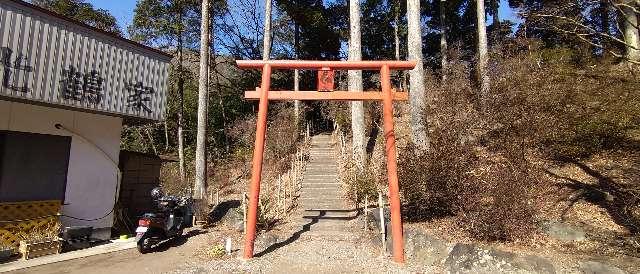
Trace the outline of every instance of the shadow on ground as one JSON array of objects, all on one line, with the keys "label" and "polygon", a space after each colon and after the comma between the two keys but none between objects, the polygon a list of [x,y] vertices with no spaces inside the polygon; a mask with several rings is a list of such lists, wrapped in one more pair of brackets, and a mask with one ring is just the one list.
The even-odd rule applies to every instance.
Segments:
[{"label": "shadow on ground", "polygon": [[206,231],[198,229],[193,229],[195,230],[191,230],[180,236],[161,242],[158,246],[154,248],[152,252],[162,252],[168,250],[168,249],[180,246],[186,243],[192,237],[202,234],[206,233]]},{"label": "shadow on ground", "polygon": [[328,212],[354,212],[354,210],[305,210],[308,212],[313,211],[317,211],[319,212],[317,216],[303,216],[303,219],[311,220],[302,226],[302,228],[294,232],[290,237],[283,241],[278,242],[268,247],[264,250],[256,254],[255,253],[255,257],[260,257],[268,254],[292,243],[299,239],[302,234],[311,230],[311,227],[316,224],[321,220],[342,220],[347,221],[352,220],[358,217],[362,213],[357,210],[355,215],[350,217],[340,217],[326,216]]}]

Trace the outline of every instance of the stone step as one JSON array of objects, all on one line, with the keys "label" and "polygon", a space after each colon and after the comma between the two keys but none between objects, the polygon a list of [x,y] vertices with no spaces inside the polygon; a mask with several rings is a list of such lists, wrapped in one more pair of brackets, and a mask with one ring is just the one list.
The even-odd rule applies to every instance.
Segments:
[{"label": "stone step", "polygon": [[307,178],[303,178],[303,184],[302,182],[303,187],[310,186],[316,187],[327,186],[342,186],[342,182],[341,184],[337,179],[321,179]]},{"label": "stone step", "polygon": [[314,197],[333,198],[331,197],[338,198],[342,198],[343,196],[343,192],[338,189],[333,190],[329,191],[307,191],[303,189],[301,193],[300,194],[301,197],[309,197],[316,198]]},{"label": "stone step", "polygon": [[313,218],[309,217],[294,221],[292,224],[295,227],[300,227],[307,226],[316,230],[321,230],[323,229],[329,231],[342,230],[346,230],[354,224],[349,223],[354,219],[348,218],[344,218],[340,219],[334,218]]},{"label": "stone step", "polygon": [[333,174],[323,174],[320,172],[314,172],[311,174],[306,174],[303,176],[303,180],[306,180],[318,182],[322,181],[333,182],[338,182],[339,177],[337,175]]},{"label": "stone step", "polygon": [[341,209],[339,210],[306,210],[301,213],[303,218],[307,219],[308,218],[320,217],[325,218],[343,218],[352,219],[357,217],[359,213],[359,212],[355,210]]},{"label": "stone step", "polygon": [[[344,242],[356,244],[362,242],[362,236],[355,234],[351,232],[339,231],[307,231],[299,235],[299,240],[307,242],[315,241],[330,242]],[[327,254],[331,256],[336,254]]]},{"label": "stone step", "polygon": [[305,177],[333,177],[335,178],[339,176],[336,174],[330,174],[319,172],[306,172]]},{"label": "stone step", "polygon": [[320,160],[316,159],[312,159],[307,165],[308,167],[309,165],[316,166],[336,166],[337,168],[337,160],[333,159]]},{"label": "stone step", "polygon": [[342,197],[343,193],[340,188],[336,188],[327,190],[312,190],[304,189],[304,187],[300,194],[302,196],[320,196],[324,197],[328,196],[337,197]]},{"label": "stone step", "polygon": [[337,169],[338,167],[335,161],[331,161],[331,162],[320,163],[316,162],[311,162],[304,167],[307,168],[314,168],[316,169],[321,168],[325,168],[336,169],[336,173],[337,173]]},{"label": "stone step", "polygon": [[301,203],[303,209],[308,210],[337,210],[345,208],[345,206],[342,202],[338,203],[330,203],[312,202],[308,202],[306,203]]},{"label": "stone step", "polygon": [[342,201],[346,200],[344,198],[336,197],[331,198],[331,197],[326,198],[316,197],[306,197],[302,198],[301,196],[300,200],[303,202],[308,201],[322,201],[326,203],[332,202],[335,201]]},{"label": "stone step", "polygon": [[324,174],[331,175],[338,175],[338,168],[336,167],[325,167],[319,166],[317,167],[311,167],[310,169],[308,166],[305,170],[306,172],[311,173],[315,173],[324,172]]},{"label": "stone step", "polygon": [[307,169],[312,168],[333,168],[337,169],[338,167],[338,165],[334,163],[329,164],[325,164],[313,162],[308,164],[307,164],[305,168]]},{"label": "stone step", "polygon": [[[299,202],[304,205],[304,209],[308,210],[313,209],[344,209],[345,200],[344,198],[332,197],[334,198],[328,197],[321,198],[315,197],[300,197]],[[319,206],[318,208],[310,207],[312,206]]]},{"label": "stone step", "polygon": [[327,167],[329,166],[316,165],[318,166],[309,167],[308,165],[305,171],[311,173],[325,172],[325,174],[330,175],[337,175],[338,171],[337,167],[336,166],[330,167],[332,166]]},{"label": "stone step", "polygon": [[303,200],[303,203],[307,203],[306,201],[317,199],[320,200],[335,199],[346,200],[346,197],[343,197],[342,194],[302,194],[299,196],[300,200]]},{"label": "stone step", "polygon": [[332,195],[336,197],[341,197],[343,192],[342,192],[340,188],[337,188],[329,190],[321,190],[323,191],[315,190],[307,190],[303,188],[301,192],[300,191],[301,196],[310,195],[328,196]]},{"label": "stone step", "polygon": [[306,188],[330,188],[341,189],[342,184],[341,183],[331,182],[320,182],[316,181],[314,182],[303,182],[302,186],[303,190]]}]

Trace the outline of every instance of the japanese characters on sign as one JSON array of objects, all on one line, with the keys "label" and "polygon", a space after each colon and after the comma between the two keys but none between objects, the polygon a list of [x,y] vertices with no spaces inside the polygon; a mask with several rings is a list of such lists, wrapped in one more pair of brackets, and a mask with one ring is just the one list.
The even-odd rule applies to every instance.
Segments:
[{"label": "japanese characters on sign", "polygon": [[[26,93],[30,91],[28,84],[28,74],[32,72],[33,68],[27,62],[26,56],[22,53],[18,53],[14,59],[14,51],[7,47],[2,47],[0,50],[0,58],[3,68],[2,86],[11,90]],[[23,79],[22,83],[17,83],[21,77]]]},{"label": "japanese characters on sign", "polygon": [[63,69],[64,78],[61,82],[61,91],[63,99],[68,99],[76,101],[86,101],[92,104],[97,104],[101,102],[103,95],[102,93],[103,79],[96,70],[92,70],[91,72],[84,74],[80,72],[73,66],[69,66],[69,69]]},{"label": "japanese characters on sign", "polygon": [[162,52],[100,31],[49,13],[24,2],[0,0],[0,16],[4,19],[0,31],[0,101],[30,101],[34,103],[54,107],[99,113],[108,115],[134,117],[152,120],[163,120],[165,113],[169,71],[171,56]]},{"label": "japanese characters on sign", "polygon": [[136,82],[127,84],[127,90],[129,94],[127,99],[128,105],[138,110],[143,110],[149,113],[153,111],[145,104],[151,101],[151,99],[148,95],[152,94],[156,91],[151,87],[144,86],[142,82]]},{"label": "japanese characters on sign", "polygon": [[328,69],[320,69],[322,70],[318,70],[318,78],[317,87],[318,91],[324,92],[327,91],[333,91],[334,89],[334,74],[335,74],[334,70]]}]

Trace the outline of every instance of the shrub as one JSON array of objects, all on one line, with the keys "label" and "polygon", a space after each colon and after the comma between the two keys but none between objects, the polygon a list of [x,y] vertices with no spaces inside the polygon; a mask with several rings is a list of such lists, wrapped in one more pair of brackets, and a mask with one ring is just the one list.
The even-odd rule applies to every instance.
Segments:
[{"label": "shrub", "polygon": [[488,241],[507,241],[521,239],[526,237],[535,230],[535,210],[531,202],[531,190],[533,174],[522,163],[508,161],[478,164],[477,168],[483,171],[475,170],[474,189],[469,188],[464,193],[459,213],[458,224],[467,231],[472,238]]},{"label": "shrub", "polygon": [[521,97],[517,95],[496,100],[502,107],[513,110],[510,114],[500,111],[481,113],[477,111],[473,91],[473,82],[468,77],[468,65],[459,63],[451,67],[447,79],[446,85],[442,85],[432,77],[427,77],[427,86],[431,93],[428,112],[430,148],[427,152],[420,152],[409,146],[402,151],[400,159],[400,178],[404,215],[409,221],[420,221],[452,216],[464,231],[468,232],[470,237],[481,240],[512,240],[524,237],[533,231],[535,211],[529,203],[531,179],[534,175],[531,170],[525,156],[529,143],[519,139],[528,128],[522,114],[516,115],[517,111],[521,111]]}]

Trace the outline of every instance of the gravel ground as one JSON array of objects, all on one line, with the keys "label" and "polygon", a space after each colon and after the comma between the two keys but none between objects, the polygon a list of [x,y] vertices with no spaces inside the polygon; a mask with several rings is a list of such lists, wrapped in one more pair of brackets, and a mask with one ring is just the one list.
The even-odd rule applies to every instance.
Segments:
[{"label": "gravel ground", "polygon": [[[403,266],[393,263],[391,258],[380,256],[374,252],[374,248],[366,241],[359,242],[345,241],[337,241],[322,239],[311,240],[300,239],[265,254],[247,261],[238,257],[242,254],[238,252],[224,259],[189,263],[171,273],[434,273],[443,272],[438,269],[408,264]],[[259,254],[263,250],[257,250]]]}]

